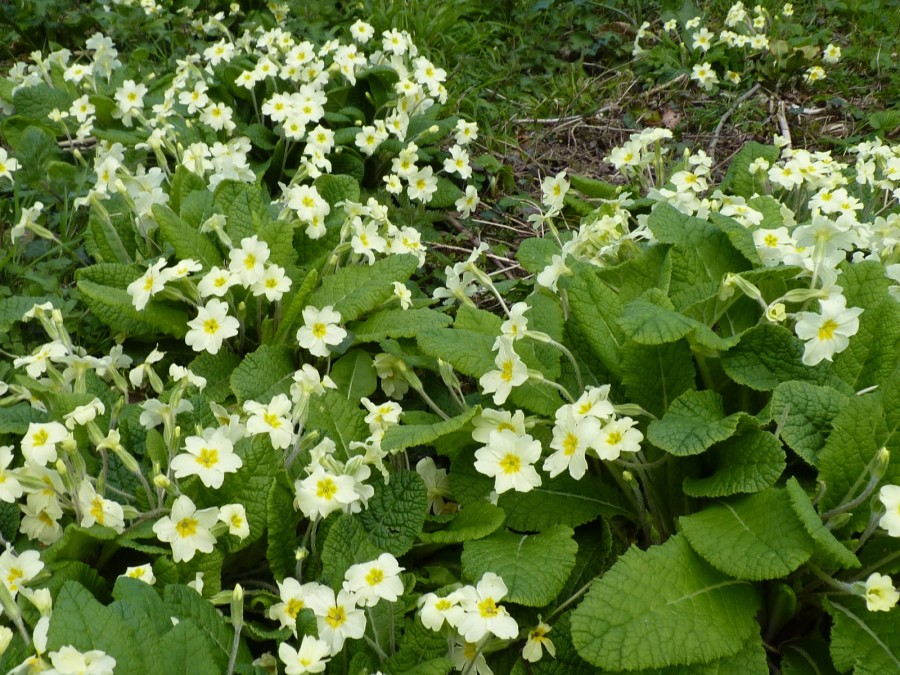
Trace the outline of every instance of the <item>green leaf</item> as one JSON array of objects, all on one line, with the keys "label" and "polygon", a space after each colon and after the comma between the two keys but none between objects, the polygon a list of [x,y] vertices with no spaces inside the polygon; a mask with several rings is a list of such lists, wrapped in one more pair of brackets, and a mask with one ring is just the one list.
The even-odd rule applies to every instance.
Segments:
[{"label": "green leaf", "polygon": [[412,447],[430,445],[442,437],[466,427],[473,417],[480,412],[480,408],[477,406],[469,409],[464,413],[452,418],[431,424],[403,424],[392,426],[385,432],[381,445],[382,449],[394,453]]},{"label": "green leaf", "polygon": [[425,628],[419,621],[408,621],[405,625],[397,647],[396,653],[385,663],[387,672],[394,673],[407,673],[412,672],[433,673],[439,675],[449,672],[452,667],[452,661],[446,658],[447,648],[446,638],[440,634]]},{"label": "green leaf", "polygon": [[[826,490],[821,499],[819,508],[823,513],[853,499],[861,493],[869,481],[872,462],[882,445],[879,432],[884,429],[883,410],[880,393],[858,397],[850,397],[845,407],[833,420],[833,428],[818,458],[819,479],[825,482]],[[885,482],[894,482],[891,475],[896,475],[896,468],[900,463],[896,461],[891,462],[894,469],[885,475]],[[864,517],[863,509],[859,509],[858,515]]]},{"label": "green leaf", "polygon": [[211,641],[209,636],[192,621],[188,619],[181,621],[163,636],[159,643],[159,647],[156,654],[159,659],[158,666],[161,672],[173,675],[181,674],[188,675],[216,675],[222,672],[221,667],[217,663],[215,656],[215,648]]},{"label": "green leaf", "polygon": [[207,382],[206,386],[203,390],[203,397],[208,400],[220,403],[226,400],[232,393],[230,386],[230,378],[237,367],[241,364],[242,360],[237,354],[221,348],[215,355],[206,352],[202,353],[189,363],[189,369],[197,375],[206,378]]},{"label": "green leaf", "polygon": [[841,282],[849,307],[863,307],[864,311],[859,318],[859,331],[850,339],[848,348],[834,356],[834,373],[850,385],[853,391],[884,383],[893,373],[900,359],[900,305],[888,292],[889,281],[880,262],[872,261],[863,261],[842,267]]},{"label": "green leaf", "polygon": [[307,306],[307,299],[312,292],[318,282],[318,272],[314,269],[309,271],[299,288],[291,293],[290,303],[285,306],[281,322],[276,331],[274,338],[274,344],[283,344],[287,343],[294,344],[295,336],[294,329],[301,317],[303,309]]},{"label": "green leaf", "polygon": [[601,180],[578,175],[571,175],[569,178],[571,187],[580,192],[588,198],[603,199],[614,199],[618,192],[618,188],[611,184]]},{"label": "green leaf", "polygon": [[755,616],[758,606],[758,598],[751,584],[725,577],[696,555],[681,535],[676,535],[663,544],[644,551],[632,547],[593,586],[572,616],[572,635],[574,644],[582,658],[599,667],[614,670],[669,667],[702,663],[737,654],[759,629]]},{"label": "green leaf", "polygon": [[140,650],[134,649],[140,636],[134,634],[121,616],[113,610],[100,604],[83,586],[73,581],[68,581],[62,587],[55,599],[47,639],[47,651],[55,651],[66,645],[71,645],[80,651],[100,650],[116,659],[116,673],[142,675],[150,672]]},{"label": "green leaf", "polygon": [[321,557],[323,573],[326,583],[337,589],[343,581],[346,571],[351,565],[368,562],[376,559],[382,552],[373,544],[368,535],[366,529],[359,520],[348,514],[341,513],[329,529],[321,550]]},{"label": "green leaf", "polygon": [[749,198],[760,192],[762,175],[755,179],[749,170],[750,165],[758,158],[764,158],[770,165],[778,159],[779,151],[777,147],[769,145],[764,145],[751,141],[745,145],[741,151],[732,159],[720,188],[725,193]]},{"label": "green leaf", "polygon": [[0,433],[5,434],[25,435],[31,422],[43,422],[47,421],[47,414],[35,409],[28,403],[22,402],[20,403],[6,407],[0,407]]},{"label": "green leaf", "polygon": [[751,430],[746,433],[729,439],[716,445],[708,452],[709,464],[714,467],[712,475],[704,478],[685,478],[683,487],[685,494],[696,497],[721,497],[741,493],[751,493],[760,491],[774,484],[785,468],[785,454],[779,442],[771,433],[758,430]]},{"label": "green leaf", "polygon": [[128,605],[135,610],[142,613],[147,617],[154,629],[154,634],[162,635],[172,628],[170,615],[161,598],[154,587],[142,581],[123,576],[116,579],[112,597],[117,601],[109,606],[114,608],[118,605]]},{"label": "green leaf", "polygon": [[49,86],[43,82],[34,86],[21,88],[13,95],[13,105],[17,114],[38,121],[44,121],[48,119],[48,115],[54,108],[64,111],[68,110],[72,102],[72,98],[66,91]]},{"label": "green leaf", "polygon": [[174,175],[171,180],[170,199],[169,205],[172,210],[179,213],[184,217],[182,212],[184,200],[192,193],[201,191],[208,192],[206,181],[200,176],[192,172],[183,165],[179,165]]},{"label": "green leaf", "polygon": [[[448,362],[458,371],[470,377],[478,378],[495,367],[492,351],[494,336],[471,330],[439,328],[430,328],[422,331],[417,337],[419,348],[428,355]],[[557,393],[547,384],[528,381],[513,389],[509,400],[515,405],[546,416],[552,416],[562,403]],[[534,365],[534,359],[525,359],[527,365]]]},{"label": "green leaf", "polygon": [[799,380],[821,385],[829,385],[846,392],[847,387],[831,374],[828,365],[820,364],[815,367],[805,366],[801,360],[804,348],[799,340],[787,329],[778,325],[765,323],[755,326],[743,334],[739,343],[722,356],[722,365],[727,375],[736,382],[757,390],[767,391],[775,389],[779,384],[792,380]]},{"label": "green leaf", "polygon": [[630,515],[616,491],[594,479],[574,480],[567,473],[553,478],[544,478],[542,485],[527,492],[508,492],[501,495],[498,503],[507,513],[506,527],[519,531],[544,531],[559,525],[565,525],[573,528],[594,521],[599,515]]},{"label": "green leaf", "polygon": [[260,227],[259,238],[268,244],[270,251],[270,257],[269,262],[285,267],[290,267],[297,262],[297,253],[293,246],[294,228],[290,222],[282,220],[271,220]]},{"label": "green leaf", "polygon": [[327,174],[319,177],[315,180],[313,184],[322,198],[334,209],[338,202],[345,201],[358,202],[360,197],[360,189],[359,182],[350,176]]},{"label": "green leaf", "polygon": [[807,532],[815,543],[817,553],[831,564],[847,569],[860,567],[860,563],[857,557],[835,538],[829,529],[825,525],[813,506],[809,497],[795,477],[790,477],[786,484],[786,491],[790,499],[791,505]]},{"label": "green leaf", "polygon": [[91,242],[92,256],[100,262],[122,263],[127,265],[134,262],[135,246],[133,236],[124,228],[117,228],[113,214],[104,217],[96,206],[92,204],[90,212],[88,225]]},{"label": "green leaf", "polygon": [[466,542],[463,547],[462,560],[463,573],[470,579],[478,581],[488,571],[498,574],[504,581],[508,589],[506,601],[533,607],[542,607],[553,601],[559,593],[574,566],[578,547],[573,537],[574,531],[569,527],[557,525],[538,534],[523,535],[505,531],[495,533],[484,539]]},{"label": "green leaf", "polygon": [[374,496],[368,502],[368,507],[357,516],[367,533],[371,542],[382,551],[386,551],[398,557],[408,552],[422,530],[428,505],[427,490],[420,476],[414,471],[400,471],[390,474],[390,481],[386,485],[380,474],[376,474],[369,483],[375,490]]},{"label": "green leaf", "polygon": [[647,432],[647,438],[654,445],[676,456],[686,456],[700,454],[716,443],[730,438],[736,431],[741,420],[748,416],[742,412],[725,417],[722,396],[712,391],[688,390],[673,401],[662,419],[650,421]]},{"label": "green leaf", "polygon": [[833,421],[847,403],[847,397],[833,388],[800,381],[789,381],[778,385],[773,392],[769,407],[773,417],[779,426],[781,439],[795,452],[812,466],[816,466],[819,454],[831,429]]},{"label": "green leaf", "polygon": [[598,273],[588,266],[577,266],[575,276],[564,284],[568,298],[570,312],[568,324],[569,330],[577,330],[583,337],[604,368],[618,378],[621,377],[622,367],[620,351],[625,340],[624,334],[618,323],[622,310],[622,304],[616,292],[599,277]]},{"label": "green leaf", "polygon": [[293,350],[287,347],[262,345],[254,352],[246,356],[237,368],[231,374],[230,385],[239,403],[249,400],[267,403],[277,394],[287,392],[294,372]]},{"label": "green leaf", "polygon": [[782,577],[789,574],[809,559],[814,549],[813,542],[794,510],[787,491],[771,488],[761,492],[710,505],[700,512],[679,518],[681,529],[695,551],[719,570],[735,578],[758,581]]},{"label": "green leaf", "polygon": [[2,535],[5,541],[14,541],[17,535],[20,523],[21,512],[18,507],[17,503],[0,502],[0,535]]},{"label": "green leaf", "polygon": [[624,344],[621,355],[620,371],[627,396],[631,400],[658,417],[664,415],[672,401],[688,390],[694,388],[696,376],[691,349],[685,340],[660,345],[644,346],[630,341]]},{"label": "green leaf", "polygon": [[829,653],[829,643],[818,635],[810,638],[788,642],[780,648],[782,654],[781,669],[783,675],[838,675],[838,671],[834,669]]},{"label": "green leaf", "polygon": [[483,538],[495,531],[503,524],[506,516],[504,510],[485,501],[464,505],[444,529],[419,533],[419,538],[422,542],[443,544],[460,543]]},{"label": "green leaf", "polygon": [[[209,601],[203,598],[191,588],[181,585],[172,584],[165,587],[164,602],[173,615],[181,619],[192,619],[197,628],[209,639],[212,646],[212,655],[221,672],[225,671],[230,656],[233,637],[233,629],[225,624],[224,618]],[[251,660],[246,645],[242,643],[238,656],[238,662],[247,662]]]},{"label": "green leaf", "polygon": [[258,186],[230,180],[224,180],[218,184],[215,191],[213,201],[215,212],[226,216],[226,232],[233,242],[235,246],[239,246],[241,239],[257,234],[260,225],[269,219],[268,210]]},{"label": "green leaf", "polygon": [[364,321],[352,327],[356,343],[369,342],[377,342],[387,338],[414,338],[421,330],[431,327],[448,327],[452,321],[450,317],[440,312],[430,309],[386,309],[372,314]]},{"label": "green leaf", "polygon": [[875,612],[866,610],[863,599],[841,597],[839,601],[825,600],[825,607],[834,620],[831,636],[830,651],[835,667],[843,673],[852,669],[855,675],[881,675],[885,673],[900,671],[900,614],[894,611],[888,612]]},{"label": "green leaf", "polygon": [[725,350],[738,342],[739,336],[732,336],[726,339],[719,336],[703,323],[675,311],[671,302],[662,290],[654,288],[647,291],[639,298],[626,305],[618,321],[626,336],[643,345],[657,345],[674,342],[684,337],[690,337],[692,341],[715,350]]},{"label": "green leaf", "polygon": [[268,491],[266,502],[266,515],[267,537],[266,557],[276,581],[281,581],[287,576],[295,576],[297,562],[295,554],[300,542],[296,531],[302,517],[293,506],[294,492],[286,474],[282,471],[277,474]]},{"label": "green leaf", "polygon": [[393,255],[376,261],[373,265],[357,265],[343,267],[333,274],[323,278],[321,285],[310,297],[308,303],[320,309],[329,305],[339,312],[343,323],[353,321],[392,297],[394,282],[406,282],[417,268],[418,260],[414,255]]},{"label": "green leaf", "polygon": [[521,242],[516,253],[516,258],[518,261],[527,272],[534,274],[541,272],[545,267],[551,264],[553,255],[560,255],[561,249],[558,243],[549,238],[532,237]]},{"label": "green leaf", "polygon": [[372,358],[367,352],[360,350],[352,350],[332,364],[330,376],[337,386],[340,393],[353,402],[358,402],[361,398],[371,396],[377,388],[377,376]]},{"label": "green leaf", "polygon": [[349,453],[349,444],[354,441],[360,441],[368,436],[369,429],[364,420],[364,414],[357,402],[352,402],[336,391],[330,390],[323,395],[316,397],[310,403],[309,414],[307,425],[309,429],[317,429],[333,440],[343,452]]},{"label": "green leaf", "polygon": [[173,211],[166,206],[159,204],[153,204],[152,211],[154,218],[159,226],[159,230],[164,239],[173,246],[176,255],[180,259],[192,258],[202,263],[206,269],[222,265],[222,255],[213,241],[208,237],[186,223]]},{"label": "green leaf", "polygon": [[454,206],[455,202],[459,199],[464,196],[464,192],[450,180],[443,176],[439,176],[437,180],[437,189],[432,195],[431,201],[427,203],[429,208],[438,209],[448,209]]}]

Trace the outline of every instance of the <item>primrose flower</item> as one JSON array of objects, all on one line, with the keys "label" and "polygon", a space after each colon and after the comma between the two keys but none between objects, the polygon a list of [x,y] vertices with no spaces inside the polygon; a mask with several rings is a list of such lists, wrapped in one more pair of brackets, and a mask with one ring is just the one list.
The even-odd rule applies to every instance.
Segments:
[{"label": "primrose flower", "polygon": [[541,444],[528,434],[520,436],[513,431],[505,430],[491,432],[488,444],[476,451],[474,467],[481,474],[495,478],[495,489],[498,494],[513,489],[519,492],[527,492],[541,485],[541,479],[533,465],[541,456]]},{"label": "primrose flower", "polygon": [[334,511],[343,510],[349,510],[351,504],[358,501],[360,497],[355,488],[356,482],[352,476],[346,475],[335,475],[328,472],[321,466],[317,466],[309,476],[294,483],[295,495],[294,506],[308,518],[313,519],[324,518]]},{"label": "primrose flower", "polygon": [[431,201],[433,195],[437,190],[437,177],[434,176],[433,170],[429,165],[416,171],[407,178],[408,183],[407,190],[407,194],[410,199],[427,203]]},{"label": "primrose flower", "polygon": [[457,121],[455,139],[456,145],[465,146],[478,139],[478,130],[477,123],[469,122],[461,119]]},{"label": "primrose flower", "polygon": [[241,540],[245,539],[250,533],[249,523],[247,519],[245,507],[242,504],[237,503],[233,504],[226,504],[219,509],[218,520],[228,526],[230,535],[236,536]]},{"label": "primrose flower", "polygon": [[212,354],[217,354],[224,340],[236,336],[239,331],[240,324],[237,319],[228,315],[228,303],[218,300],[211,300],[205,306],[200,308],[196,317],[187,324],[190,329],[185,336],[185,343],[195,351],[206,351]]},{"label": "primrose flower", "polygon": [[366,619],[364,610],[357,608],[353,595],[343,590],[335,594],[333,590],[326,587],[322,592],[309,597],[307,603],[316,616],[319,638],[329,646],[332,655],[340,652],[346,639],[359,639],[364,636],[366,625]]},{"label": "primrose flower", "polygon": [[566,172],[563,171],[553,177],[545,177],[541,184],[542,196],[542,203],[548,208],[551,213],[560,211],[563,206],[565,197],[570,188],[570,184],[566,177]]},{"label": "primrose flower", "polygon": [[329,660],[330,644],[311,635],[305,635],[298,649],[295,649],[285,642],[280,643],[278,650],[279,657],[285,665],[285,675],[302,675],[308,673],[320,673],[324,671]]},{"label": "primrose flower", "polygon": [[264,276],[264,266],[271,254],[267,243],[258,239],[257,235],[241,239],[241,248],[233,249],[229,252],[229,270],[238,276],[242,285],[249,287]]},{"label": "primrose flower", "polygon": [[711,91],[716,83],[718,83],[718,77],[712,67],[707,61],[703,63],[694,65],[692,70],[691,79],[696,80],[701,87],[707,91]]},{"label": "primrose flower", "polygon": [[476,643],[490,633],[501,639],[514,639],[519,631],[517,623],[509,614],[505,608],[497,604],[509,591],[501,578],[493,573],[487,571],[475,587],[467,586],[457,591],[461,599],[461,605],[465,613],[459,622],[458,631],[467,642]]},{"label": "primrose flower", "polygon": [[572,477],[579,481],[587,471],[586,451],[599,439],[601,428],[600,420],[592,416],[577,417],[572,406],[565,406],[563,414],[557,416],[556,424],[553,430],[553,439],[549,446],[557,451],[546,458],[543,464],[543,468],[551,478],[556,476],[564,471],[568,471]]},{"label": "primrose flower", "polygon": [[449,478],[445,469],[438,469],[432,457],[425,457],[417,463],[415,469],[426,485],[428,501],[428,510],[436,515],[442,513],[445,507],[445,497],[451,496]]},{"label": "primrose flower", "polygon": [[189,497],[182,495],[175,500],[172,506],[170,515],[161,518],[151,527],[159,540],[171,544],[175,563],[191,561],[197,552],[210,553],[214,548],[216,540],[210,530],[216,524],[219,510],[215,507],[199,510]]},{"label": "primrose flower", "polygon": [[879,492],[879,498],[886,510],[886,512],[879,521],[879,526],[887,530],[890,537],[900,537],[900,486],[894,485],[884,485]]},{"label": "primrose flower", "polygon": [[555,657],[556,651],[554,644],[547,636],[552,628],[540,619],[538,625],[529,632],[525,646],[522,651],[523,658],[527,661],[532,662],[536,662],[540,660],[543,654],[542,649],[545,648],[550,655]]},{"label": "primrose flower", "polygon": [[823,62],[830,64],[836,64],[840,59],[842,54],[839,46],[829,43],[823,51]]},{"label": "primrose flower", "polygon": [[25,551],[19,556],[8,544],[6,550],[0,553],[0,583],[4,584],[6,588],[13,597],[29,582],[37,576],[44,568],[44,564],[41,560],[38,551],[32,550]]},{"label": "primrose flower", "polygon": [[291,279],[287,277],[284,268],[275,264],[271,264],[266,267],[262,277],[249,287],[254,296],[265,296],[268,301],[273,302],[279,301],[285,293],[289,291],[291,287]]},{"label": "primrose flower", "polygon": [[528,380],[528,369],[513,348],[513,342],[511,338],[501,335],[497,340],[498,354],[494,361],[498,369],[486,373],[479,379],[479,383],[484,393],[493,393],[493,401],[495,405],[502,405],[511,393],[512,388],[520,385]]},{"label": "primrose flower", "polygon": [[825,70],[819,66],[812,66],[806,70],[803,77],[804,81],[810,84],[814,83],[825,78],[826,74]]},{"label": "primrose flower", "polygon": [[246,430],[249,435],[268,433],[273,447],[285,450],[293,440],[293,422],[291,418],[291,400],[284,394],[278,394],[266,405],[253,401],[246,401],[243,406],[244,411],[251,414],[247,421]]},{"label": "primrose flower", "polygon": [[440,630],[445,622],[452,627],[457,627],[465,612],[460,605],[461,596],[455,592],[444,597],[440,597],[433,593],[427,593],[419,598],[418,603],[420,619],[425,627],[436,632]]},{"label": "primrose flower", "polygon": [[222,427],[214,429],[209,427],[203,431],[202,436],[188,436],[185,440],[185,451],[175,456],[170,464],[176,478],[183,478],[195,474],[206,487],[217,489],[222,486],[225,473],[235,473],[243,464],[242,459],[234,453],[233,446]]},{"label": "primrose flower", "polygon": [[462,196],[454,202],[454,206],[462,218],[469,218],[474,210],[479,204],[479,197],[476,188],[473,186],[469,185]]},{"label": "primrose flower", "polygon": [[125,573],[119,576],[140,580],[150,585],[154,585],[156,580],[151,564],[138,565],[140,566],[127,567]]},{"label": "primrose flower", "polygon": [[864,595],[866,602],[867,609],[870,611],[888,611],[892,609],[900,599],[900,595],[894,587],[891,578],[886,575],[882,575],[876,572],[871,574],[867,579],[864,585]]},{"label": "primrose flower", "polygon": [[389,553],[383,553],[374,561],[353,565],[346,571],[343,589],[353,595],[360,606],[368,607],[376,604],[382,599],[393,603],[403,594],[404,586],[399,573],[406,568],[400,567],[395,557]]},{"label": "primrose flower", "polygon": [[304,308],[302,314],[305,325],[297,331],[296,337],[300,346],[308,350],[314,356],[326,357],[330,355],[329,345],[339,345],[347,336],[347,331],[338,325],[341,320],[341,314],[334,310],[333,306],[329,305],[320,309],[310,306]]},{"label": "primrose flower", "polygon": [[149,89],[142,83],[138,84],[131,80],[126,80],[120,88],[115,93],[116,108],[113,112],[113,117],[120,118],[126,127],[132,127],[132,116],[139,113],[143,110],[144,106],[143,98]]},{"label": "primrose flower", "polygon": [[9,157],[6,150],[0,147],[0,178],[5,177],[12,181],[12,173],[16,171],[19,167],[19,163],[15,158]]},{"label": "primrose flower", "polygon": [[296,578],[286,577],[283,581],[277,583],[281,602],[272,605],[268,611],[268,618],[279,620],[281,628],[289,628],[296,633],[296,619],[302,609],[306,608],[308,599],[314,595],[322,592],[325,587],[315,582],[301,584]]},{"label": "primrose flower", "polygon": [[116,659],[100,650],[90,650],[84,653],[79,652],[73,645],[65,645],[57,651],[52,651],[48,653],[53,668],[53,672],[62,675],[74,675],[78,674],[91,675],[113,675],[116,664]]},{"label": "primrose flower", "polygon": [[622,452],[638,452],[640,448],[640,443],[643,439],[643,434],[635,428],[636,422],[627,416],[613,421],[604,426],[592,447],[601,460],[616,460]]},{"label": "primrose flower", "polygon": [[107,527],[119,533],[124,532],[124,514],[122,506],[116,502],[105,498],[97,493],[90,481],[85,480],[80,484],[78,492],[78,500],[82,513],[81,527],[88,528],[95,524]]},{"label": "primrose flower", "polygon": [[16,469],[7,470],[14,458],[12,452],[13,446],[6,446],[0,446],[0,500],[11,504],[16,502],[24,493],[24,489],[18,479]]},{"label": "primrose flower", "polygon": [[859,326],[859,316],[863,312],[862,308],[846,308],[846,298],[840,294],[831,298],[820,300],[820,314],[809,312],[798,312],[796,316],[797,320],[795,331],[798,337],[806,342],[802,361],[804,365],[813,366],[824,360],[832,361],[833,355],[846,349],[849,344],[849,338],[857,333]]},{"label": "primrose flower", "polygon": [[70,433],[63,425],[57,422],[41,423],[30,422],[26,433],[21,442],[21,451],[27,463],[44,467],[49,462],[55,462],[57,458],[57,445],[68,437]]},{"label": "primrose flower", "polygon": [[143,310],[146,306],[150,298],[164,289],[166,283],[170,280],[171,276],[165,273],[166,259],[160,259],[148,268],[146,272],[140,277],[128,285],[126,289],[128,293],[132,298],[132,303],[137,310]]}]

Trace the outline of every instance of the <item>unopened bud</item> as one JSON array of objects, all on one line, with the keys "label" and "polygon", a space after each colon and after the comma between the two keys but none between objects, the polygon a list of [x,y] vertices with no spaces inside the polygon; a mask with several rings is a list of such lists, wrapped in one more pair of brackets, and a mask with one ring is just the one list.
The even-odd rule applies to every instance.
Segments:
[{"label": "unopened bud", "polygon": [[766,310],[766,319],[773,323],[781,323],[785,321],[786,317],[786,309],[784,303],[777,302],[768,306]]}]

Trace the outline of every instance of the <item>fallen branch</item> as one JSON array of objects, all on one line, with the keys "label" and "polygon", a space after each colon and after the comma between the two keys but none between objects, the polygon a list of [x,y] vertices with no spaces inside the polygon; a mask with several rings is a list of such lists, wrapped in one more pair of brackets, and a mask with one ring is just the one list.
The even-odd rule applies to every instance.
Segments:
[{"label": "fallen branch", "polygon": [[785,105],[784,101],[780,101],[776,112],[776,116],[782,135],[785,139],[788,147],[792,147],[792,141],[789,127],[787,122],[785,110]]}]

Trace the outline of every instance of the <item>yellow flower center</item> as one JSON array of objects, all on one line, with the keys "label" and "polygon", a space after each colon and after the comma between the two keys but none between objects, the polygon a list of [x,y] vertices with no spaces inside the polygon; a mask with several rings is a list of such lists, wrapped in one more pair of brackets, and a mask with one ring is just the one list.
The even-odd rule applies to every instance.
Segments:
[{"label": "yellow flower center", "polygon": [[521,458],[512,453],[508,453],[502,459],[499,464],[505,474],[509,474],[518,473],[521,469]]},{"label": "yellow flower center", "polygon": [[778,239],[774,234],[769,234],[765,236],[764,241],[765,245],[771,247],[776,247],[778,244]]},{"label": "yellow flower center", "polygon": [[513,375],[513,363],[511,359],[502,363],[501,368],[501,379],[506,382],[511,382]]},{"label": "yellow flower center", "polygon": [[49,436],[48,432],[44,429],[41,429],[32,435],[32,444],[35,446],[39,446],[43,445],[48,442]]},{"label": "yellow flower center", "polygon": [[204,332],[208,334],[213,335],[219,331],[220,325],[214,318],[208,318],[203,323],[203,328]]},{"label": "yellow flower center", "polygon": [[18,580],[24,578],[24,573],[21,569],[13,567],[11,568],[7,577],[8,586],[13,590],[17,590],[17,584]]},{"label": "yellow flower center", "polygon": [[608,435],[607,442],[610,445],[614,445],[619,444],[622,440],[622,434],[617,431]]},{"label": "yellow flower center", "polygon": [[435,608],[440,611],[446,611],[452,607],[452,603],[445,598],[438,600],[435,604]]},{"label": "yellow flower center", "polygon": [[317,339],[322,339],[325,337],[327,330],[325,323],[315,323],[312,328],[313,336]]},{"label": "yellow flower center", "polygon": [[90,514],[94,517],[97,522],[102,525],[104,524],[103,499],[98,495],[96,495],[91,502]]},{"label": "yellow flower center", "polygon": [[493,598],[488,597],[484,600],[480,601],[477,605],[481,617],[486,619],[498,616],[499,610]]},{"label": "yellow flower center", "polygon": [[291,598],[288,602],[285,607],[285,614],[289,616],[292,619],[296,619],[298,614],[305,606],[304,602],[300,599],[296,598]]},{"label": "yellow flower center", "polygon": [[317,489],[316,493],[319,498],[329,501],[333,499],[338,489],[336,483],[330,478],[326,478],[317,482]]},{"label": "yellow flower center", "polygon": [[339,628],[347,619],[346,612],[342,606],[336,606],[329,609],[327,616],[325,618],[326,623],[333,629]]},{"label": "yellow flower center", "polygon": [[263,415],[263,419],[265,423],[273,428],[277,429],[281,427],[281,422],[279,418],[276,414],[268,412],[264,412]]},{"label": "yellow flower center", "polygon": [[563,441],[562,445],[564,454],[567,456],[571,456],[576,452],[578,445],[578,438],[575,434],[570,432],[566,436]]},{"label": "yellow flower center", "polygon": [[197,527],[199,523],[196,519],[192,518],[186,517],[176,523],[175,526],[176,531],[181,538],[186,538],[195,535],[197,531]]},{"label": "yellow flower center", "polygon": [[249,253],[244,260],[244,265],[247,270],[253,269],[257,261],[255,255]]},{"label": "yellow flower center", "polygon": [[214,448],[202,448],[196,460],[196,463],[208,469],[210,469],[218,463],[218,451]]},{"label": "yellow flower center", "polygon": [[374,568],[366,575],[365,580],[370,586],[376,586],[384,580],[384,573],[381,569]]},{"label": "yellow flower center", "polygon": [[818,336],[819,340],[829,340],[833,339],[836,330],[839,326],[833,319],[827,319],[818,330]]}]

